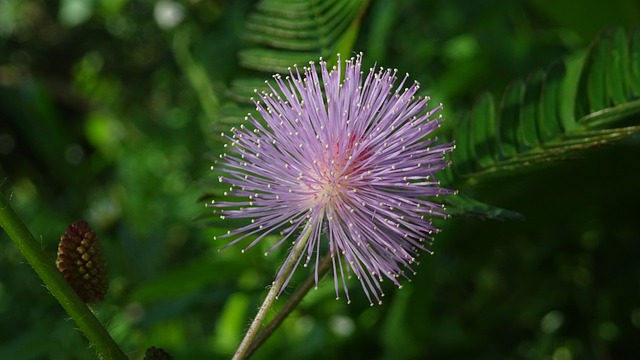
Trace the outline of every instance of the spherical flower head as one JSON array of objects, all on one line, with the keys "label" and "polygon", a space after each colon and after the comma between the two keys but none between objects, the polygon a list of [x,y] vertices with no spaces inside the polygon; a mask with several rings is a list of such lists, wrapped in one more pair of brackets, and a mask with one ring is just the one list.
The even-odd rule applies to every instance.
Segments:
[{"label": "spherical flower head", "polygon": [[266,254],[287,241],[296,243],[304,236],[310,236],[305,249],[304,266],[315,261],[317,282],[317,268],[321,254],[327,251],[331,253],[336,294],[339,298],[340,282],[349,301],[346,279],[355,274],[370,302],[380,302],[384,293],[380,283],[386,278],[400,287],[399,277],[414,272],[412,266],[420,252],[427,251],[436,229],[431,222],[432,217],[446,217],[443,206],[428,199],[453,192],[440,187],[434,174],[447,166],[444,155],[453,149],[453,144],[437,144],[431,133],[441,125],[441,116],[436,114],[443,105],[428,110],[428,98],[415,97],[420,84],[414,83],[405,88],[408,78],[407,74],[397,83],[397,70],[371,68],[365,77],[361,67],[363,54],[344,62],[344,71],[339,55],[337,65],[330,70],[321,58],[318,70],[313,62],[301,70],[295,65],[286,77],[274,75],[274,84],[267,82],[271,92],[258,93],[258,99],[254,99],[258,116],[248,115],[245,119],[250,125],[233,128],[228,138],[231,152],[221,155],[220,166],[211,167],[227,174],[218,179],[231,185],[229,194],[237,200],[212,203],[222,218],[249,218],[251,223],[224,235],[234,238],[227,247],[249,237],[253,239],[245,249],[250,248],[270,234],[279,233],[283,236]]}]

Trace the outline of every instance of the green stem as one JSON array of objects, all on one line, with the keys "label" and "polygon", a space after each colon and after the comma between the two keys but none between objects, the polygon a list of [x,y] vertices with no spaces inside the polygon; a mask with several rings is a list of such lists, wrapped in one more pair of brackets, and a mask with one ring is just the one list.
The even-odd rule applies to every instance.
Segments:
[{"label": "green stem", "polygon": [[40,245],[12,209],[4,195],[0,193],[0,225],[5,231],[47,287],[50,292],[58,301],[96,349],[101,358],[108,359],[124,360],[128,359],[122,350],[115,342],[104,327],[91,311],[82,301],[55,266],[53,261],[42,251]]},{"label": "green stem", "polygon": [[[256,337],[254,341],[250,345],[246,355],[247,358],[251,356],[270,336],[297,306],[315,283],[315,275],[313,272],[298,289],[294,293],[283,307],[278,313]],[[328,270],[330,268],[332,256],[329,252],[319,264],[317,269],[318,277],[321,278]]]},{"label": "green stem", "polygon": [[291,254],[285,262],[281,269],[280,274],[273,283],[263,303],[260,307],[244,338],[233,356],[233,360],[241,360],[248,358],[248,351],[253,340],[257,334],[260,327],[264,321],[269,310],[275,301],[280,290],[286,280],[294,269],[297,261],[304,251],[306,245],[314,227],[312,222],[308,222],[306,227],[303,233],[291,251]]}]

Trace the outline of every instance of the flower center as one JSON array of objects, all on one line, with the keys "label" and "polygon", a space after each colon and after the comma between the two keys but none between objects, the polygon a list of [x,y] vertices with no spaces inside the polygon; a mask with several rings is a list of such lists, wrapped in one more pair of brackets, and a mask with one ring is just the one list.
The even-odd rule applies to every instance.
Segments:
[{"label": "flower center", "polygon": [[346,200],[345,195],[348,191],[353,190],[354,186],[350,180],[362,171],[362,163],[369,155],[369,150],[357,151],[360,144],[355,134],[351,134],[346,145],[341,145],[339,140],[335,141],[331,147],[328,147],[327,151],[321,159],[317,159],[314,165],[314,170],[309,172],[311,180],[306,182],[307,191],[311,191],[309,200],[312,206],[330,206],[340,208],[344,206]]}]

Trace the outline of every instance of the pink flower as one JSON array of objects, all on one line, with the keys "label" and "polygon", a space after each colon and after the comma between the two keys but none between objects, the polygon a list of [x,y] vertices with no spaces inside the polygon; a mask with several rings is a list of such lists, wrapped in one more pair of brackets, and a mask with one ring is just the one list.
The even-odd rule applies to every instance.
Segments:
[{"label": "pink flower", "polygon": [[412,265],[421,251],[427,251],[437,230],[431,223],[431,217],[446,217],[442,205],[432,202],[429,198],[454,192],[440,187],[434,173],[448,166],[443,156],[454,148],[452,144],[437,144],[432,134],[440,125],[441,117],[436,115],[443,105],[428,110],[428,98],[414,97],[420,84],[414,83],[405,88],[408,76],[403,77],[397,86],[396,70],[370,69],[366,78],[361,70],[362,55],[346,60],[343,73],[340,57],[336,67],[329,71],[325,62],[320,60],[320,74],[313,62],[301,72],[296,65],[285,78],[275,74],[275,84],[269,84],[272,93],[261,93],[255,103],[259,117],[247,116],[248,125],[232,129],[230,140],[230,153],[222,155],[220,170],[227,174],[219,179],[232,185],[234,200],[212,204],[223,218],[249,218],[251,223],[226,234],[233,239],[228,246],[254,235],[253,240],[245,249],[250,248],[269,234],[278,233],[284,235],[267,253],[289,240],[297,243],[305,233],[310,236],[305,249],[304,264],[316,262],[316,283],[318,258],[328,250],[332,255],[335,290],[339,297],[340,282],[349,301],[349,296],[345,279],[353,274],[358,278],[369,300],[379,302],[384,293],[380,283],[385,277],[400,287],[399,277],[413,272]]}]

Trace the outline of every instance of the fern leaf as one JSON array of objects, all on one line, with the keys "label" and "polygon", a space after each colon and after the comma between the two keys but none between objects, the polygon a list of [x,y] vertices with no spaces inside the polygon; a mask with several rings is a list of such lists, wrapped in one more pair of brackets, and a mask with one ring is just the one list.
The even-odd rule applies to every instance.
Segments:
[{"label": "fern leaf", "polygon": [[[538,71],[530,75],[526,81],[519,80],[508,85],[497,108],[492,96],[486,94],[479,99],[470,113],[460,121],[453,134],[458,149],[452,154],[453,168],[453,181],[462,186],[483,181],[493,176],[500,176],[549,164],[560,159],[569,158],[586,149],[627,137],[640,131],[640,29],[633,30],[628,36],[622,29],[604,32],[594,41],[584,59],[579,76],[575,79],[568,75],[566,63],[554,63],[546,72]],[[572,113],[566,114],[561,107],[566,103],[575,104]]]},{"label": "fern leaf", "polygon": [[344,39],[355,38],[351,32],[357,32],[361,16],[368,4],[368,0],[263,0],[257,6],[255,11],[248,19],[246,25],[247,30],[246,39],[256,45],[239,53],[241,65],[247,68],[268,72],[284,72],[293,64],[303,64],[321,57],[330,58],[342,50],[350,51],[352,44],[344,44]]},{"label": "fern leaf", "polygon": [[[354,42],[360,27],[361,17],[368,5],[369,0],[261,0],[247,19],[245,38],[251,46],[239,52],[240,65],[248,69],[268,73],[286,73],[293,64],[305,65],[323,56],[328,62],[335,61],[337,53],[350,54]],[[226,95],[239,103],[250,104],[255,92],[267,91],[268,87],[264,82],[265,74],[254,77],[235,79]],[[224,125],[242,120],[250,108],[241,106],[221,114]]]}]

